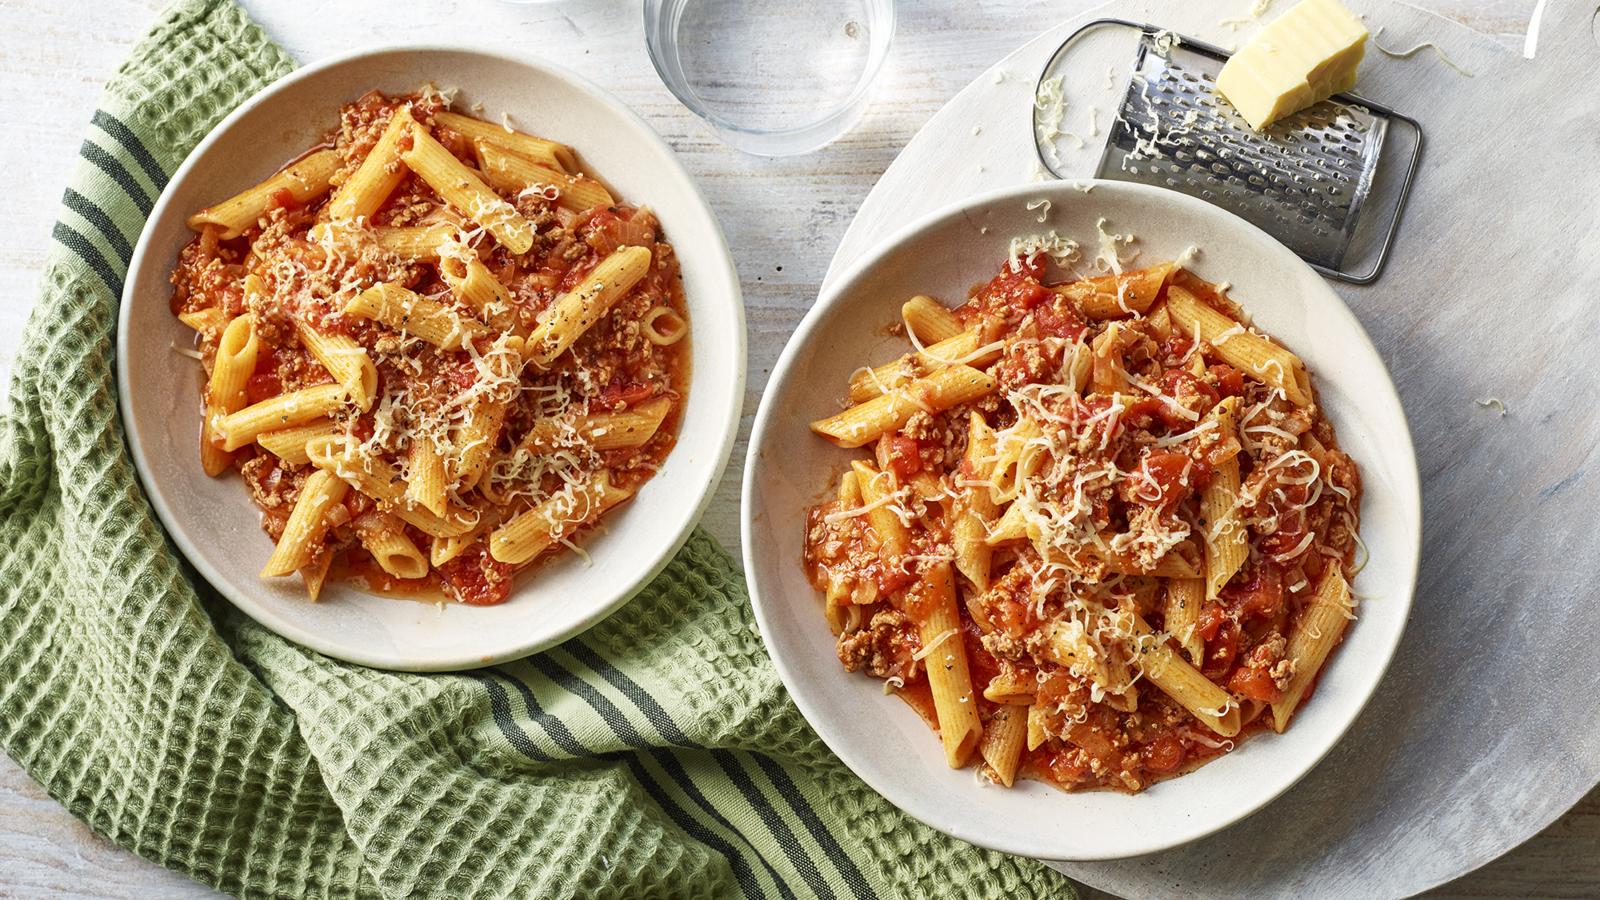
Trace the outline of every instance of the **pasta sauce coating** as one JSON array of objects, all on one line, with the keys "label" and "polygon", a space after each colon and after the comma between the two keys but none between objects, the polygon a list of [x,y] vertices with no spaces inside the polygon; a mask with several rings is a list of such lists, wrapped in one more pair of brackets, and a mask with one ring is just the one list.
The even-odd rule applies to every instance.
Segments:
[{"label": "pasta sauce coating", "polygon": [[[1340,448],[1299,359],[1245,322],[1227,293],[1173,264],[1058,284],[1046,283],[1044,266],[1014,257],[952,312],[966,332],[963,357],[942,357],[911,335],[920,352],[852,379],[852,408],[812,425],[822,437],[853,447],[865,433],[872,461],[855,463],[835,497],[808,510],[804,565],[825,606],[844,668],[882,679],[939,731],[960,718],[941,708],[935,683],[950,677],[929,664],[960,643],[982,732],[973,752],[949,756],[952,766],[976,760],[993,781],[1031,776],[1064,789],[1140,790],[1225,754],[1254,731],[1285,727],[1352,615],[1348,581],[1356,572],[1361,484],[1355,465]],[[960,627],[930,648],[917,586],[952,564],[958,571]],[[993,385],[953,404],[920,389],[934,372],[974,367]],[[895,392],[916,411],[887,415],[870,398]]]},{"label": "pasta sauce coating", "polygon": [[[240,473],[280,554],[302,573],[314,598],[330,569],[388,593],[435,595],[478,606],[506,601],[516,571],[562,551],[653,476],[673,448],[688,383],[688,323],[675,253],[651,211],[617,202],[601,184],[578,170],[571,149],[448,111],[448,98],[428,87],[414,96],[368,94],[345,106],[326,140],[266,183],[190,218],[199,235],[181,251],[173,276],[172,312],[196,329],[204,377],[202,459]],[[354,488],[307,529],[290,521],[309,477],[326,468]],[[236,323],[245,323],[254,348],[241,392],[220,398],[217,371],[242,365],[222,337]],[[561,341],[562,353],[536,361],[529,344],[545,334]],[[608,285],[594,285],[594,273],[617,259],[631,264]],[[579,323],[550,321],[562,303],[583,311]]]}]

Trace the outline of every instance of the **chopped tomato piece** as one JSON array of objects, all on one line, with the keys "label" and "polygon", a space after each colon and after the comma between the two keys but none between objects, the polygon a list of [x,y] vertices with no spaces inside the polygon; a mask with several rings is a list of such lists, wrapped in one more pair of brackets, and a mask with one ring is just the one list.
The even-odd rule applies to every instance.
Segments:
[{"label": "chopped tomato piece", "polygon": [[1233,367],[1225,364],[1209,366],[1207,373],[1208,377],[1221,397],[1241,396],[1244,390],[1244,378],[1242,373]]},{"label": "chopped tomato piece", "polygon": [[1160,736],[1143,746],[1140,751],[1146,768],[1155,773],[1162,774],[1173,772],[1182,765],[1185,755],[1185,750],[1180,740],[1174,734],[1168,733]]},{"label": "chopped tomato piece", "polygon": [[1247,699],[1269,702],[1276,701],[1280,693],[1268,672],[1264,668],[1239,668],[1229,679],[1228,690]]},{"label": "chopped tomato piece", "polygon": [[903,481],[917,474],[923,467],[920,453],[921,445],[917,439],[903,434],[895,434],[890,439],[889,464],[894,473]]},{"label": "chopped tomato piece", "polygon": [[1222,599],[1230,606],[1240,621],[1254,618],[1275,618],[1281,609],[1283,601],[1283,586],[1278,574],[1258,567],[1243,584],[1230,585],[1222,590]]}]

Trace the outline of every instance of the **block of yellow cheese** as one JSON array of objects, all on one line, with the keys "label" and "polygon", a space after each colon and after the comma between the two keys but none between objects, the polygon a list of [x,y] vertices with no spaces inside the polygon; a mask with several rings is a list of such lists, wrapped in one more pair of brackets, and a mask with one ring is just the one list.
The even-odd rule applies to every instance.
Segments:
[{"label": "block of yellow cheese", "polygon": [[1263,28],[1229,59],[1215,81],[1218,90],[1256,130],[1354,86],[1357,69],[1363,57],[1368,33],[1362,22],[1337,0],[1303,0]]}]

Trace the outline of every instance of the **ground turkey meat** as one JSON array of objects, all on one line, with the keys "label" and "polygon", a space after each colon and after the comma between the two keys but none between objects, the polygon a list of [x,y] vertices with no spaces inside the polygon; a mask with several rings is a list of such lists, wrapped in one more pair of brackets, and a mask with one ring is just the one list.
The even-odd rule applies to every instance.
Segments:
[{"label": "ground turkey meat", "polygon": [[874,614],[866,627],[840,636],[837,647],[838,655],[846,670],[852,672],[864,669],[867,673],[879,678],[899,677],[903,680],[909,680],[917,665],[913,655],[920,649],[913,625],[904,613],[891,609],[884,609]]}]

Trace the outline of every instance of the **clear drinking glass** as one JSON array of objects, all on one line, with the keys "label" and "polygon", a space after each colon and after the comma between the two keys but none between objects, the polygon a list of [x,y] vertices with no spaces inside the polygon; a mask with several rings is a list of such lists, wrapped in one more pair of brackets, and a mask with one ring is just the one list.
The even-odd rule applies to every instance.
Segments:
[{"label": "clear drinking glass", "polygon": [[680,101],[709,123],[724,142],[745,152],[766,156],[794,155],[816,149],[847,132],[860,118],[868,104],[868,89],[887,56],[895,24],[894,0],[643,0],[647,49],[662,80]]}]

